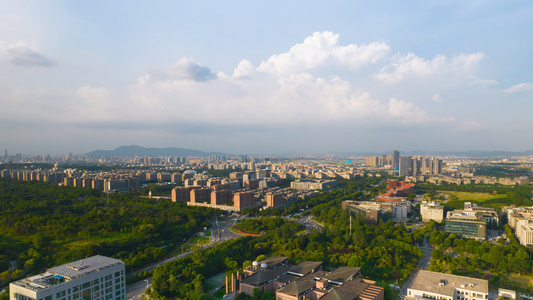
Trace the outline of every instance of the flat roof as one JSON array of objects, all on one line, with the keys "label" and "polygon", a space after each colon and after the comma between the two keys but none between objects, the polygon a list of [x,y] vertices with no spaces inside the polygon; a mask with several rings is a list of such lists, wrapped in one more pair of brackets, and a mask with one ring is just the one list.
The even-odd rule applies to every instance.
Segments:
[{"label": "flat roof", "polygon": [[276,279],[284,275],[290,267],[288,266],[281,266],[276,268],[270,269],[259,270],[255,273],[245,278],[240,281],[241,283],[250,285],[257,286]]},{"label": "flat roof", "polygon": [[[442,295],[453,296],[454,289],[460,289],[473,291],[483,293],[489,293],[488,282],[487,280],[467,277],[428,271],[424,270],[420,270],[409,288],[410,289],[430,292]],[[440,286],[441,279],[444,280],[444,286]]]},{"label": "flat roof", "polygon": [[359,267],[351,267],[341,266],[325,276],[323,277],[328,280],[331,281],[342,283],[349,280],[353,279],[356,275],[360,273],[361,268]]},{"label": "flat roof", "polygon": [[43,290],[85,275],[91,273],[99,271],[99,270],[124,263],[120,260],[99,255],[87,258],[51,268],[44,273],[19,280],[11,283],[34,291]]},{"label": "flat roof", "polygon": [[311,272],[322,264],[322,262],[310,261],[304,261],[292,267],[287,271],[291,273],[299,274],[303,276]]},{"label": "flat roof", "polygon": [[83,259],[48,269],[47,272],[52,274],[64,276],[70,278],[76,278],[95,271],[99,271],[101,269],[120,264],[124,264],[121,260],[103,256],[99,255],[94,256]]},{"label": "flat roof", "polygon": [[260,264],[266,263],[268,268],[269,267],[275,266],[277,265],[288,259],[288,257],[281,256],[283,257],[276,256],[272,256],[259,261]]},{"label": "flat roof", "polygon": [[316,285],[315,281],[311,280],[315,277],[314,274],[309,274],[301,278],[299,278],[291,282],[277,291],[277,292],[285,294],[293,295],[297,296],[306,291],[315,287]]}]

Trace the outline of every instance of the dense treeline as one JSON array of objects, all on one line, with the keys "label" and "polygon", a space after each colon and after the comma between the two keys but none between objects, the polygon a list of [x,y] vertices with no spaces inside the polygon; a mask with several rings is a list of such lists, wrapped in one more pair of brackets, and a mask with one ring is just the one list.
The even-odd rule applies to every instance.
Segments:
[{"label": "dense treeline", "polygon": [[474,175],[479,176],[484,176],[505,177],[514,177],[523,176],[529,174],[531,170],[529,168],[521,167],[521,164],[515,163],[506,163],[502,164],[484,164],[476,165],[476,170]]},{"label": "dense treeline", "polygon": [[302,226],[298,223],[286,221],[286,220],[279,217],[275,217],[271,218],[251,219],[244,219],[239,223],[236,226],[238,229],[244,232],[257,234],[266,231],[273,230],[278,227],[280,227],[286,224],[294,231],[301,229]]},{"label": "dense treeline", "polygon": [[98,254],[122,259],[126,264],[128,271],[162,258],[177,245],[203,227],[209,225],[209,218],[213,211],[202,207],[190,207],[165,200],[154,201],[137,197],[135,193],[123,193],[110,196],[109,201],[100,191],[80,188],[59,186],[45,183],[0,179],[0,273],[2,282],[8,281],[21,274],[7,271],[8,265],[6,261],[16,261],[17,268],[26,274],[56,265]]},{"label": "dense treeline", "polygon": [[165,300],[165,299],[177,297],[185,299],[200,299],[205,296],[206,288],[205,279],[218,273],[228,271],[234,271],[239,270],[245,260],[253,260],[258,255],[265,251],[265,249],[256,249],[255,246],[257,240],[250,237],[243,237],[241,238],[227,241],[214,247],[205,249],[201,248],[194,253],[181,259],[169,262],[155,268],[153,273],[152,288],[150,292],[151,298],[160,299]]},{"label": "dense treeline", "polygon": [[[436,248],[431,255],[433,259],[428,270],[439,271],[448,271],[454,274],[480,278],[488,272],[492,273],[494,277],[491,282],[500,286],[505,280],[505,276],[509,273],[532,274],[532,263],[530,258],[533,253],[531,249],[520,245],[514,236],[510,227],[505,225],[505,234],[509,238],[510,242],[506,244],[503,239],[499,239],[498,244],[491,244],[485,241],[481,242],[470,239],[468,240],[462,239],[454,234],[447,234],[443,232],[435,231],[431,233],[429,240]],[[512,288],[521,288],[509,285],[505,285],[502,287]],[[524,291],[526,287],[521,287]]]},{"label": "dense treeline", "polygon": [[353,218],[352,223],[352,234],[350,235],[349,217],[346,211],[341,208],[342,200],[338,199],[319,205],[312,209],[311,213],[317,221],[322,222],[328,225],[324,231],[309,234],[298,238],[294,249],[285,252],[289,256],[299,253],[298,248],[305,250],[301,255],[308,258],[311,253],[318,257],[322,256],[324,260],[334,266],[348,265],[362,267],[362,273],[375,279],[388,280],[395,279],[406,280],[415,267],[419,259],[424,254],[415,246],[422,241],[423,236],[409,232],[403,225],[394,225],[392,221],[381,222],[377,225],[369,225],[359,218]]}]

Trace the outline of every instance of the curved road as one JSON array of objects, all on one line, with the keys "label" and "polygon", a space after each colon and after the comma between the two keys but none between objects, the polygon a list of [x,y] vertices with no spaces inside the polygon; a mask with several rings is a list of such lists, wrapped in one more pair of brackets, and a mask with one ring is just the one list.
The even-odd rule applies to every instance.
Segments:
[{"label": "curved road", "polygon": [[[233,232],[229,229],[233,225],[234,219],[229,220],[224,222],[220,222],[216,220],[212,220],[213,227],[213,231],[215,234],[212,240],[209,244],[204,245],[205,248],[213,246],[217,244],[233,238],[241,236]],[[149,278],[126,287],[126,291],[127,299],[142,299],[144,292],[149,285],[151,285],[152,277]],[[184,257],[193,253],[192,251],[189,251],[167,259],[150,266],[134,272],[128,274],[129,276],[134,275],[138,273],[154,269],[155,267],[174,260]]]}]

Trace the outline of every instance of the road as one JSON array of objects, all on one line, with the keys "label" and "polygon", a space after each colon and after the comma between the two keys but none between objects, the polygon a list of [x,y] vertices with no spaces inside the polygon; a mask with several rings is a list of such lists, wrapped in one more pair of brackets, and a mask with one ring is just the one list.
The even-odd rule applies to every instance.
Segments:
[{"label": "road", "polygon": [[[213,239],[210,243],[203,246],[204,247],[210,247],[223,242],[232,238],[240,237],[241,236],[233,232],[229,229],[234,223],[234,219],[230,219],[226,221],[221,221],[214,219],[211,223],[213,227],[212,232],[214,232]],[[126,287],[127,299],[142,299],[145,291],[148,285],[151,285],[152,277]],[[149,270],[153,270],[155,267],[174,260],[184,257],[193,253],[192,250],[170,258],[150,266],[134,272],[127,274],[132,275]],[[227,299],[234,299],[232,298],[224,298]],[[215,234],[218,232],[218,235]]]},{"label": "road", "polygon": [[309,214],[308,216],[298,218],[298,219],[296,222],[306,227],[306,232],[305,234],[309,233],[310,230],[315,229],[323,228],[324,226],[312,220],[312,218]]},{"label": "road", "polygon": [[[241,235],[234,233],[229,229],[234,225],[236,218],[230,218],[223,220],[215,219],[211,220],[213,236],[212,242],[203,246],[204,247],[210,247],[230,239],[240,237]],[[127,295],[127,299],[142,299],[145,291],[148,285],[151,285],[152,278],[151,277],[146,280],[127,286],[126,291]],[[307,230],[306,234],[312,229],[322,228],[324,226],[316,222],[311,219],[311,216],[300,217],[297,222],[305,226]],[[128,275],[132,275],[149,270],[153,270],[157,266],[161,265],[167,262],[175,260],[189,255],[194,252],[190,251],[165,260],[148,267],[142,269],[128,274]],[[234,296],[231,294],[225,299],[232,300]]]},{"label": "road", "polygon": [[126,288],[126,295],[127,299],[142,299],[145,290],[150,286],[152,282],[152,278],[151,277],[147,279],[128,286]]},{"label": "road", "polygon": [[434,249],[430,247],[419,247],[422,251],[424,253],[424,257],[421,258],[417,266],[417,268],[410,276],[401,288],[400,293],[398,296],[397,300],[399,300],[403,298],[403,296],[407,295],[407,290],[408,288],[411,284],[413,280],[418,274],[419,270],[427,270],[428,267],[431,259],[431,253]]}]

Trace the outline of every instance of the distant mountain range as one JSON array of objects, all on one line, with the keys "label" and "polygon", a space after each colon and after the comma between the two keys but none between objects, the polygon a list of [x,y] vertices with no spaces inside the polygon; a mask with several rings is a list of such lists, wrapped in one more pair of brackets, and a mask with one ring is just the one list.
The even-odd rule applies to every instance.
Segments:
[{"label": "distant mountain range", "polygon": [[[196,156],[200,157],[214,155],[228,155],[227,153],[215,152],[208,152],[192,149],[176,148],[172,147],[168,148],[147,148],[135,145],[129,146],[122,146],[112,150],[97,150],[84,154],[90,157],[106,157],[117,156],[131,158],[138,156],[143,157],[173,156],[177,157]],[[450,156],[474,158],[499,158],[517,156],[533,156],[533,150],[524,151],[522,152],[500,151],[437,151],[421,150],[405,151],[399,150],[401,156]],[[338,153],[336,155],[357,156],[378,156],[384,154],[391,155],[391,151],[386,152],[360,152]]]},{"label": "distant mountain range", "polygon": [[124,157],[133,158],[137,156],[142,157],[149,156],[147,157],[170,156],[180,157],[191,156],[198,156],[223,155],[227,155],[226,153],[214,152],[204,152],[199,150],[179,148],[146,148],[141,146],[133,145],[128,146],[122,146],[117,148],[113,150],[97,150],[84,154],[90,157],[106,157],[117,156]]}]

